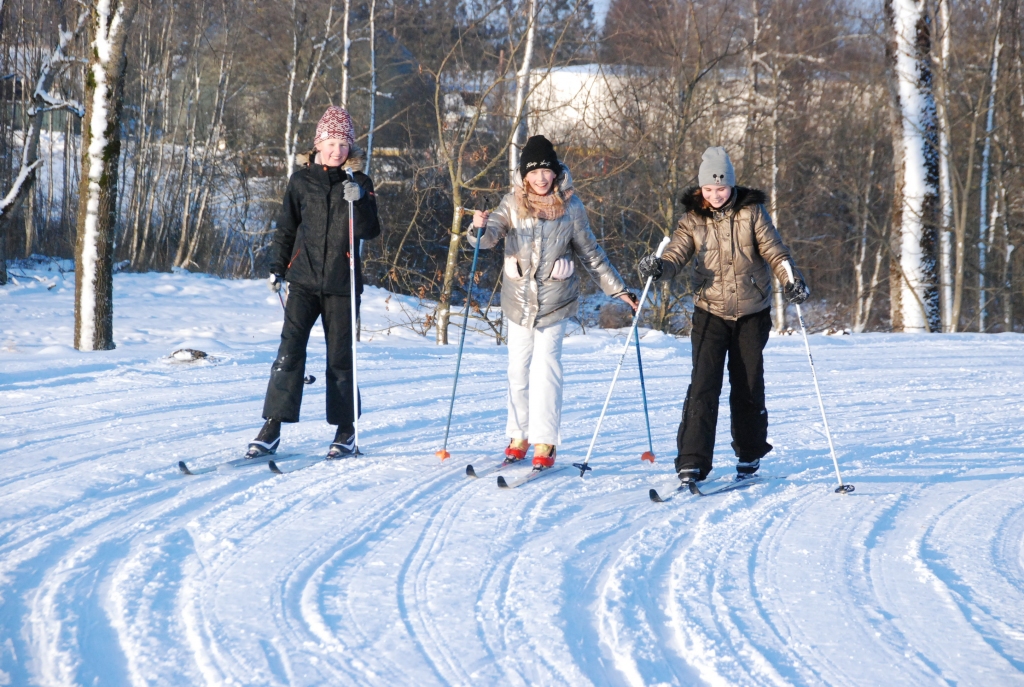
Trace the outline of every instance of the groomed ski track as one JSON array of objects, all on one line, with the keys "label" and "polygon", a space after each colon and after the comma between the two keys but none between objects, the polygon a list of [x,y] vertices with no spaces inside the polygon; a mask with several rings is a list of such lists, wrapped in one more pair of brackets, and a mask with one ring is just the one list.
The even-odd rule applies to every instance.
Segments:
[{"label": "groomed ski track", "polygon": [[[261,282],[219,280],[198,275],[116,275],[115,351],[85,354],[70,349],[74,279],[51,291],[32,279],[0,290],[0,685],[1003,685],[1024,684],[1024,336],[1013,335],[810,337],[840,461],[854,494],[833,495],[835,483],[801,339],[773,336],[765,357],[771,441],[777,448],[762,464],[774,480],[713,498],[650,503],[647,489],[671,490],[675,429],[689,376],[690,343],[650,332],[642,340],[657,463],[640,463],[646,442],[636,369],[626,364],[586,480],[572,469],[511,491],[464,477],[465,464],[486,468],[504,448],[504,348],[481,336],[468,337],[447,462],[438,462],[456,346],[441,348],[402,327],[384,330],[418,305],[373,289],[366,294],[360,372],[365,411],[360,427],[364,457],[314,466],[283,477],[261,467],[184,477],[177,460],[198,468],[238,456],[259,426],[262,400],[280,329],[280,307]],[[560,462],[583,458],[625,333],[588,330],[565,341],[566,396]],[[306,389],[302,424],[285,426],[282,450],[296,456],[323,452],[333,434],[323,420],[324,386],[320,381]],[[730,476],[728,397],[723,396],[714,479]],[[206,350],[213,360],[177,365],[164,357],[181,345]],[[325,363],[320,328],[311,339],[308,371],[320,377]],[[529,467],[501,471],[510,479]]]}]

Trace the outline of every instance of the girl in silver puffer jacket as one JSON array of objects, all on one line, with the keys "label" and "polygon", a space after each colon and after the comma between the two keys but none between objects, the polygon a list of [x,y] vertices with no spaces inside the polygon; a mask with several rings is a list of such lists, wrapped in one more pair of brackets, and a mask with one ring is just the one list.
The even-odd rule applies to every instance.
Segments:
[{"label": "girl in silver puffer jacket", "polygon": [[580,293],[579,279],[575,273],[574,258],[578,258],[606,295],[620,298],[635,308],[637,303],[595,239],[582,202],[575,194],[569,169],[560,163],[551,143],[543,136],[532,136],[522,151],[517,182],[493,213],[475,211],[472,225],[481,234],[467,233],[470,244],[488,250],[505,237],[505,254],[501,307],[509,323],[509,384],[506,461],[512,462],[524,459],[531,439],[534,443],[533,467],[544,469],[554,464],[556,446],[560,443],[560,421],[563,373],[560,356],[568,318],[576,315]]}]

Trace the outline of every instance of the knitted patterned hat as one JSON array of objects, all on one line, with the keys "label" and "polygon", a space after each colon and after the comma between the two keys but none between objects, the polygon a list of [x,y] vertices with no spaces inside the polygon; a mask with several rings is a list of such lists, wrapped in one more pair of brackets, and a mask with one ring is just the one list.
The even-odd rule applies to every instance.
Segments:
[{"label": "knitted patterned hat", "polygon": [[345,109],[335,106],[329,106],[319,121],[316,130],[315,143],[331,138],[343,139],[350,147],[354,142],[354,129],[350,115]]}]

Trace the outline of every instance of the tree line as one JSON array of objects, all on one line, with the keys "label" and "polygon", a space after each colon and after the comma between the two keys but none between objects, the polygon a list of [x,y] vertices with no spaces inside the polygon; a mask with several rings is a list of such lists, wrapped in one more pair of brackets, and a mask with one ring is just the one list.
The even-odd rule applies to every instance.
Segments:
[{"label": "tree line", "polygon": [[[883,0],[853,4],[839,0],[613,0],[602,22],[586,0],[307,0],[82,0],[2,0],[0,15],[0,265],[35,254],[76,259],[76,346],[87,349],[111,346],[110,292],[114,270],[194,270],[235,277],[263,277],[276,214],[289,172],[305,162],[318,116],[331,103],[351,110],[379,193],[384,236],[362,246],[367,282],[437,302],[435,313],[416,325],[446,344],[450,307],[469,298],[475,314],[500,332],[492,307],[501,273],[499,256],[482,254],[476,275],[466,275],[465,212],[493,206],[507,188],[518,150],[529,133],[544,133],[554,140],[587,206],[596,235],[626,278],[637,286],[634,265],[679,221],[683,191],[694,183],[701,152],[709,145],[726,145],[735,160],[739,184],[765,189],[773,218],[809,280],[817,326],[888,331],[1013,331],[1021,322],[1024,213],[1024,51],[1020,0]],[[647,324],[677,334],[689,328],[689,279],[659,285]],[[785,307],[777,300],[776,327],[786,329]]]}]

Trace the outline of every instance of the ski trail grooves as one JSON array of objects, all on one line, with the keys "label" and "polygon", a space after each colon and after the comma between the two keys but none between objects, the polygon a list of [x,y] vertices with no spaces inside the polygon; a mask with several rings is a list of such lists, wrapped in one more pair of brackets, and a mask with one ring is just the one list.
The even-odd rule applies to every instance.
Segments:
[{"label": "ski trail grooves", "polygon": [[[13,287],[0,289],[0,331],[13,332],[15,351],[0,354],[0,684],[319,685],[739,685],[1016,684],[1024,682],[1024,470],[1020,463],[1024,338],[1014,335],[813,337],[812,343],[844,476],[858,491],[837,497],[801,340],[773,337],[765,355],[773,450],[763,469],[784,477],[734,493],[651,505],[646,490],[673,482],[671,454],[690,362],[689,342],[649,332],[643,342],[657,465],[638,463],[646,442],[635,368],[625,366],[587,479],[566,471],[510,492],[498,491],[492,479],[466,480],[462,467],[496,460],[504,444],[506,350],[489,339],[469,337],[453,424],[451,465],[438,465],[434,455],[445,415],[455,352],[400,329],[386,337],[385,293],[368,288],[363,305],[368,335],[360,349],[365,456],[276,477],[263,467],[182,477],[174,465],[181,458],[200,468],[236,456],[258,427],[262,397],[280,330],[280,307],[259,282],[225,282],[195,275],[116,275],[116,350],[85,355],[68,349],[74,294]],[[565,340],[566,399],[559,462],[583,457],[623,339],[621,332],[599,330]],[[334,430],[323,422],[323,383],[307,388],[302,423],[284,428],[282,451],[301,457],[322,454]],[[189,342],[215,355],[211,363],[178,366],[163,362],[169,352]],[[715,480],[731,473],[727,403],[722,403]],[[314,332],[307,366],[315,374],[325,368],[322,333]],[[33,313],[32,323],[11,320],[10,312]]]}]

